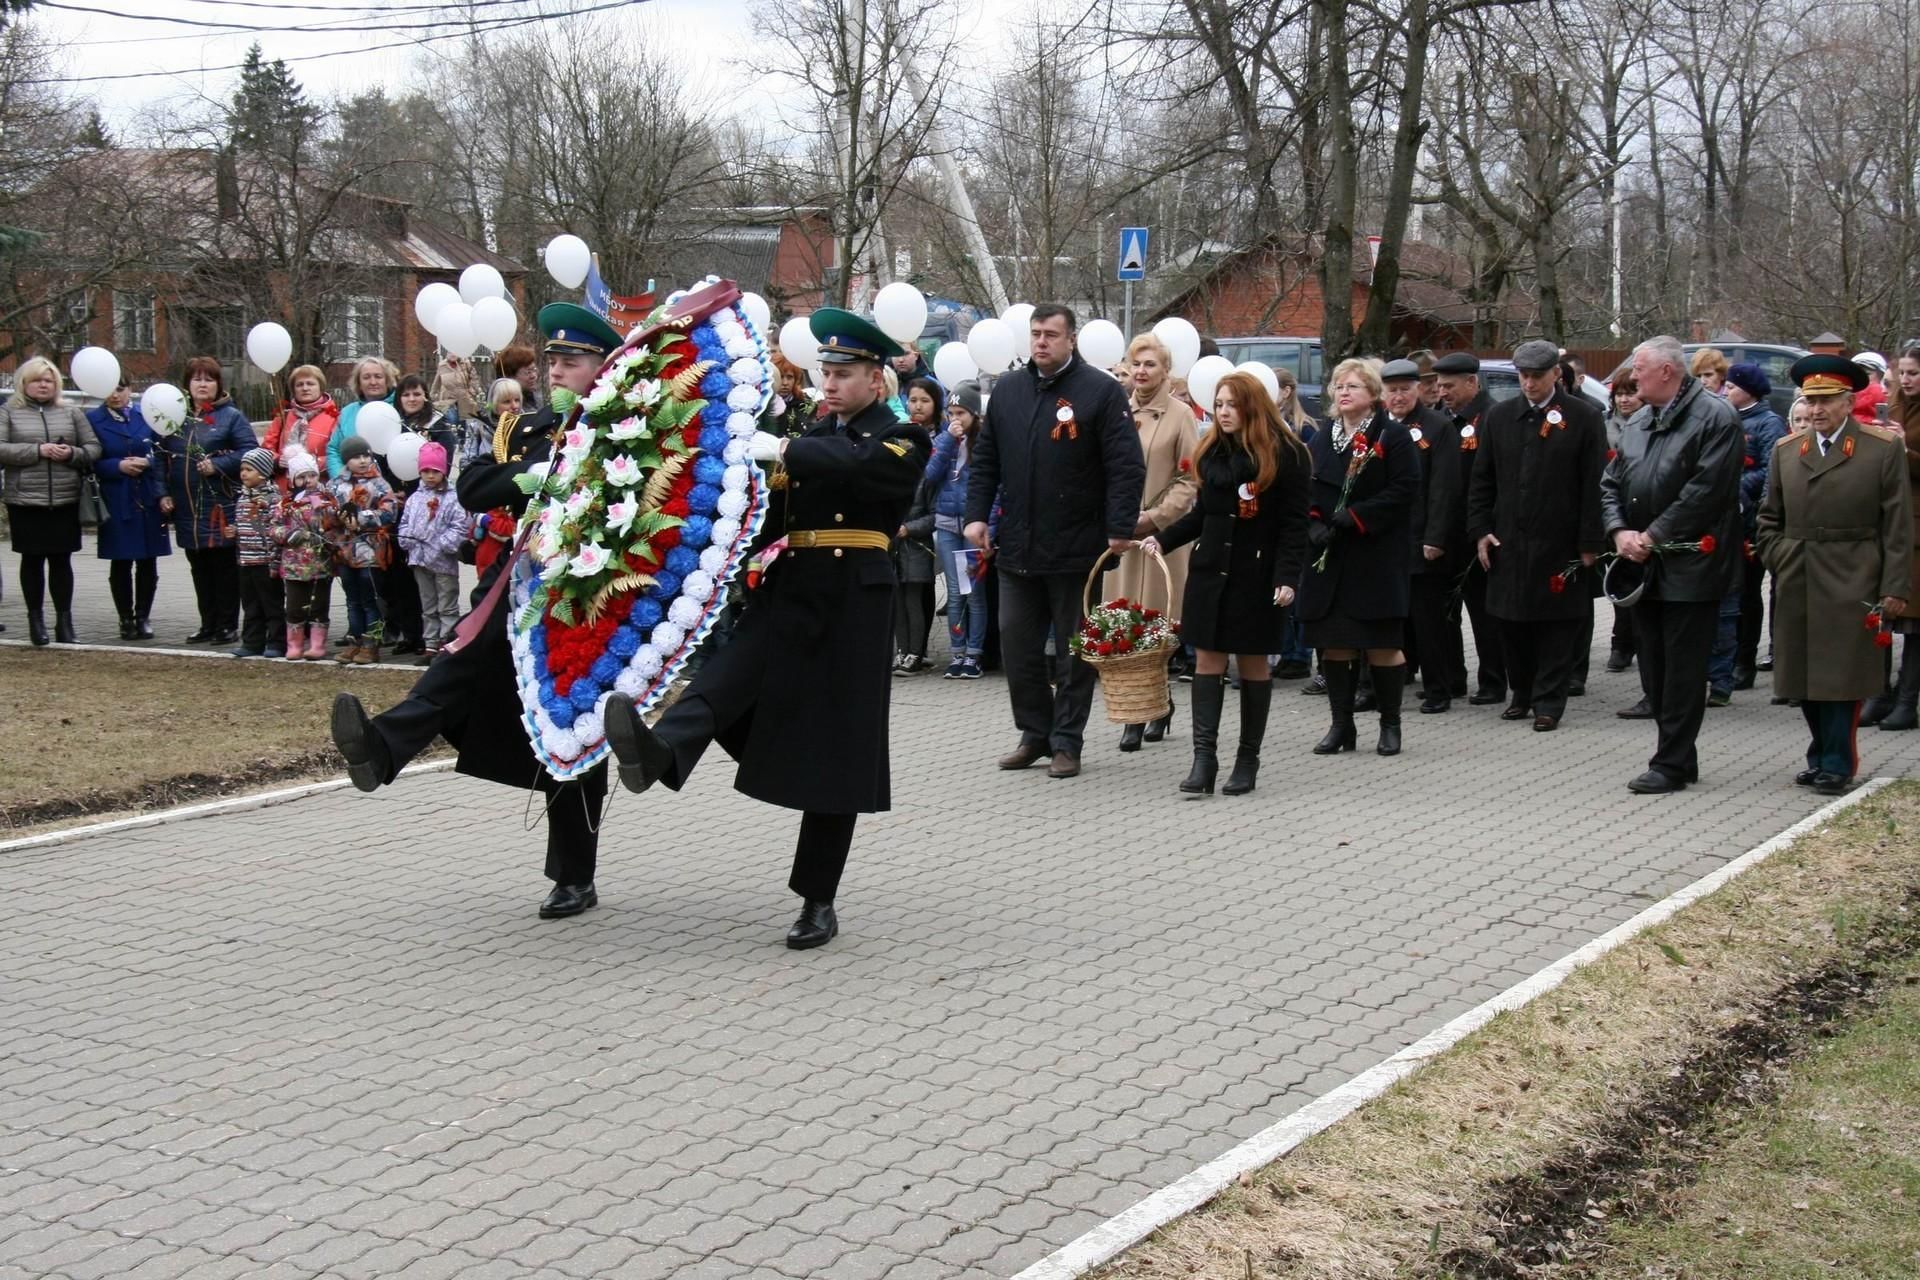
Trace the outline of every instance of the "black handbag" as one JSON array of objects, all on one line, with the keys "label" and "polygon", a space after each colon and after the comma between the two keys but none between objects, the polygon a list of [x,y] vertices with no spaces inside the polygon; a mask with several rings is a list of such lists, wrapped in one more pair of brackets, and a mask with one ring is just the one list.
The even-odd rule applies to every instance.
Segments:
[{"label": "black handbag", "polygon": [[112,516],[103,496],[99,478],[90,468],[81,478],[81,491],[78,503],[81,525],[103,529],[110,523]]}]

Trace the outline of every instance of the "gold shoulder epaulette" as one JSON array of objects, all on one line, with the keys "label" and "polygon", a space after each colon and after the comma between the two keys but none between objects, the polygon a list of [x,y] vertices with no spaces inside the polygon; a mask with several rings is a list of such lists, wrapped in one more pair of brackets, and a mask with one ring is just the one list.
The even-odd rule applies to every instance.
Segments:
[{"label": "gold shoulder epaulette", "polygon": [[497,463],[504,463],[510,461],[509,446],[513,431],[520,414],[508,412],[503,413],[493,435],[492,446],[493,459]]},{"label": "gold shoulder epaulette", "polygon": [[899,457],[906,457],[911,450],[911,446],[905,442],[893,439],[888,439],[881,442],[884,447]]}]

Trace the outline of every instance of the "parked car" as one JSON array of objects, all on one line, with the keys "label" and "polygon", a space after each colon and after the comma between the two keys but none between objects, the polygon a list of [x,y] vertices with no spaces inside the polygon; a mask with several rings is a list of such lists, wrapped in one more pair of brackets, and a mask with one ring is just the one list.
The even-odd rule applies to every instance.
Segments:
[{"label": "parked car", "polygon": [[1263,363],[1276,370],[1285,369],[1296,379],[1302,409],[1317,419],[1326,417],[1322,402],[1324,376],[1322,344],[1318,338],[1283,336],[1262,336],[1218,339],[1221,355],[1237,364],[1252,361]]},{"label": "parked car", "polygon": [[1682,345],[1690,361],[1695,352],[1710,347],[1720,351],[1730,363],[1757,363],[1767,376],[1772,388],[1768,401],[1784,422],[1789,414],[1797,391],[1790,375],[1791,366],[1808,352],[1801,348],[1788,345],[1739,342],[1735,343],[1691,343]]}]

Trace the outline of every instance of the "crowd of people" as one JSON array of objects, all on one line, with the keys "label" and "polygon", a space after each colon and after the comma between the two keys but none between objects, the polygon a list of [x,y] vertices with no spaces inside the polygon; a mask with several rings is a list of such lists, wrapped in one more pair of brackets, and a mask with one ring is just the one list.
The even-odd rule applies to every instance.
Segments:
[{"label": "crowd of people", "polygon": [[[1656,722],[1659,744],[1635,790],[1678,790],[1697,778],[1700,719],[1773,667],[1775,703],[1819,701],[1773,666],[1783,620],[1803,619],[1808,564],[1845,552],[1911,573],[1915,527],[1887,536],[1895,508],[1801,531],[1766,524],[1779,458],[1806,456],[1809,431],[1827,449],[1834,403],[1858,429],[1843,458],[1869,439],[1893,444],[1909,521],[1920,476],[1920,349],[1795,367],[1802,393],[1782,423],[1765,370],[1661,337],[1640,345],[1594,404],[1577,363],[1549,342],[1525,342],[1512,352],[1521,394],[1492,400],[1468,352],[1342,361],[1327,380],[1327,420],[1307,416],[1292,377],[1225,376],[1209,403],[1196,403],[1159,338],[1139,335],[1116,370],[1093,368],[1076,354],[1074,313],[1054,303],[1033,310],[1031,360],[995,380],[946,387],[911,349],[883,370],[891,412],[935,440],[918,491],[895,537],[894,675],[929,672],[936,582],[944,583],[948,680],[1004,667],[1019,741],[1002,768],[1047,762],[1050,777],[1079,773],[1095,678],[1066,642],[1086,625],[1081,595],[1096,561],[1107,562],[1100,598],[1129,600],[1183,626],[1170,675],[1191,685],[1192,761],[1181,791],[1212,793],[1227,689],[1238,690],[1238,740],[1225,793],[1253,790],[1276,678],[1328,698],[1329,726],[1315,752],[1357,750],[1359,713],[1378,717],[1377,753],[1401,751],[1408,691],[1429,716],[1464,700],[1551,733],[1585,689],[1597,597],[1615,598],[1607,670],[1638,668],[1644,697],[1619,715]],[[290,372],[285,403],[259,431],[233,403],[217,359],[187,362],[188,418],[176,433],[152,432],[124,385],[92,411],[67,405],[51,361],[25,361],[0,418],[0,466],[31,643],[75,643],[73,559],[90,506],[122,640],[150,640],[160,561],[178,544],[190,571],[200,623],[184,643],[231,646],[234,655],[366,664],[392,653],[430,662],[454,633],[462,562],[484,568],[513,538],[511,511],[465,511],[451,481],[544,400],[531,347],[498,353],[498,380],[483,386],[469,362],[450,358],[428,383],[375,356],[358,361],[338,397],[313,364]],[[1876,579],[1843,607],[1867,611],[1873,676],[1858,722],[1894,731],[1916,727],[1920,584]],[[355,431],[359,413],[385,402],[420,441],[417,473],[404,478]],[[766,426],[780,438],[798,438],[814,421],[806,373],[775,355],[780,394]],[[1117,749],[1136,752],[1171,732],[1172,702],[1160,716],[1121,726]],[[1850,779],[1855,762],[1829,751],[1822,773]],[[1463,626],[1473,634],[1478,669],[1467,672]]]}]

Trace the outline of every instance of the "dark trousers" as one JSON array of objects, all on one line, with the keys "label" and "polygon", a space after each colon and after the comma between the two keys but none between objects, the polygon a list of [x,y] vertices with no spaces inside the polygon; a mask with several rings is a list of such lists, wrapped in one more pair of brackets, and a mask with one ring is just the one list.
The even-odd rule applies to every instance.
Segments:
[{"label": "dark trousers", "polygon": [[1658,730],[1657,748],[1649,763],[1650,768],[1684,782],[1698,779],[1696,740],[1706,709],[1707,671],[1718,623],[1719,601],[1675,602],[1643,598],[1635,607],[1635,626],[1643,682]]},{"label": "dark trousers", "polygon": [[1446,698],[1451,696],[1455,671],[1459,670],[1464,682],[1463,648],[1459,625],[1449,622],[1447,610],[1451,589],[1451,578],[1438,564],[1412,576],[1409,627],[1413,634],[1422,681],[1423,697]]},{"label": "dark trousers", "polygon": [[1744,562],[1741,586],[1736,665],[1741,671],[1752,672],[1757,666],[1759,645],[1765,629],[1763,584],[1766,574],[1765,566],[1755,558]]},{"label": "dark trousers", "polygon": [[239,623],[239,594],[237,553],[233,546],[185,550],[191,573],[202,628],[215,631],[236,631]]},{"label": "dark trousers", "polygon": [[[653,724],[653,732],[673,751],[673,764],[661,780],[677,792],[684,784],[709,745],[752,713],[770,654],[771,634],[766,627],[739,627],[725,647],[713,653],[687,691]],[[846,864],[857,819],[857,814],[803,811],[789,882],[791,890],[809,900],[833,901]]]},{"label": "dark trousers", "polygon": [[924,583],[901,582],[895,594],[895,648],[898,653],[924,659],[929,646],[935,594],[934,583],[929,581]]},{"label": "dark trousers", "polygon": [[[486,642],[477,642],[455,653],[443,654],[419,677],[406,699],[373,719],[372,724],[385,745],[388,768],[382,782],[391,782],[402,767],[443,734],[456,743],[463,738],[467,711],[480,696],[515,697],[512,687],[487,690]],[[603,763],[573,781],[557,784],[528,757],[529,780],[547,794],[548,843],[544,873],[558,884],[589,884],[596,874],[599,825],[607,789],[607,766]]]},{"label": "dark trousers", "polygon": [[373,570],[374,582],[382,603],[383,637],[390,645],[419,644],[423,633],[422,605],[417,584],[403,550],[395,539],[390,548],[391,557],[387,568]]},{"label": "dark trousers", "polygon": [[1572,678],[1572,686],[1583,690],[1588,681],[1594,632],[1594,619],[1591,603],[1588,612],[1582,621],[1580,634],[1575,644],[1575,651]]},{"label": "dark trousers", "polygon": [[301,627],[310,624],[325,627],[329,624],[331,592],[331,578],[307,581],[289,580],[285,582],[285,619],[288,626]]},{"label": "dark trousers", "polygon": [[[1076,755],[1081,752],[1085,726],[1090,714],[1096,677],[1092,669],[1073,655],[1069,642],[1083,622],[1082,604],[1083,574],[1026,575],[1003,571],[1000,576],[1000,619],[1002,654],[1014,717],[1023,744]],[[1045,651],[1049,630],[1054,636],[1055,654],[1050,660]]]},{"label": "dark trousers", "polygon": [[1806,757],[1808,768],[1850,778],[1858,772],[1857,732],[1861,703],[1855,700],[1849,702],[1804,700],[1800,706],[1812,736]]},{"label": "dark trousers", "polygon": [[258,651],[268,648],[284,648],[285,636],[284,596],[280,581],[274,578],[270,565],[241,565],[238,569],[238,582],[242,613],[241,645],[243,649]]},{"label": "dark trousers", "polygon": [[[1509,680],[1500,644],[1499,622],[1487,611],[1485,601],[1487,574],[1475,562],[1469,569],[1464,580],[1461,596],[1474,638],[1478,661],[1476,692],[1498,695],[1507,691]],[[1464,660],[1460,674],[1464,677]]]},{"label": "dark trousers", "polygon": [[109,589],[118,614],[123,618],[131,617],[143,620],[149,617],[157,589],[157,561],[153,556],[137,560],[116,559],[109,562]]},{"label": "dark trousers", "polygon": [[1590,617],[1584,624],[1579,620],[1501,621],[1501,642],[1513,706],[1530,707],[1534,715],[1558,720],[1564,716],[1570,686],[1575,673],[1581,639],[1592,626]]},{"label": "dark trousers", "polygon": [[1631,608],[1616,607],[1613,611],[1613,624],[1610,645],[1611,651],[1631,658],[1637,651],[1634,629],[1634,614]]}]

